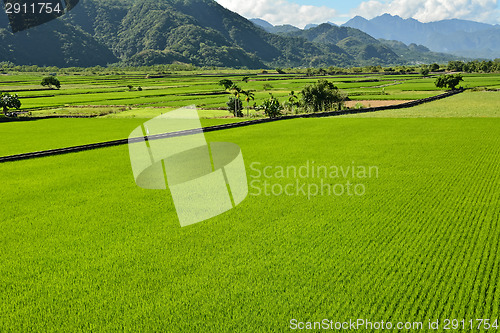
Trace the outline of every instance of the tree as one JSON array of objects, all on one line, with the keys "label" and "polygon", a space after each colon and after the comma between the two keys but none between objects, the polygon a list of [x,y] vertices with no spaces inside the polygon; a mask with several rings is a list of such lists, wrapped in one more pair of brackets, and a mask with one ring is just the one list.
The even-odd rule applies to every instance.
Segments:
[{"label": "tree", "polygon": [[249,115],[249,106],[250,100],[254,100],[255,99],[254,94],[252,90],[247,90],[249,91],[242,90],[241,93],[246,96],[245,99],[245,100],[247,103],[247,118]]},{"label": "tree", "polygon": [[17,94],[13,95],[6,93],[0,95],[0,107],[2,107],[3,111],[3,112],[6,116],[8,115],[7,111],[11,108],[19,109],[21,107],[21,103],[19,99]]},{"label": "tree", "polygon": [[240,111],[243,109],[243,105],[241,100],[239,98],[230,96],[229,101],[226,103],[228,107],[228,111],[230,111],[236,117],[243,117],[243,113]]},{"label": "tree", "polygon": [[[233,84],[230,88],[236,99],[241,102],[240,97],[241,92],[242,94],[242,89],[235,84]],[[237,111],[240,111],[236,109],[237,107],[237,103],[235,103],[235,107],[234,114],[236,116],[241,117],[244,115],[240,112]]]},{"label": "tree", "polygon": [[317,83],[312,85],[308,85],[301,90],[302,98],[302,103],[306,109],[309,109],[315,112],[334,109],[338,110],[342,107],[345,97],[334,84],[324,79],[322,79],[317,81]]},{"label": "tree", "polygon": [[461,74],[451,74],[449,75],[442,75],[437,78],[435,82],[436,87],[441,88],[448,88],[454,90],[455,90],[460,81],[463,81],[463,78]]},{"label": "tree", "polygon": [[294,91],[291,91],[288,96],[288,100],[285,103],[286,108],[293,112],[295,107],[297,107],[300,105],[298,96],[296,95]]},{"label": "tree", "polygon": [[269,117],[271,118],[275,118],[281,115],[282,106],[281,105],[279,101],[270,93],[270,98],[264,101],[262,107],[264,109],[264,113]]},{"label": "tree", "polygon": [[231,89],[230,88],[235,85],[234,84],[233,81],[232,81],[228,79],[223,79],[218,82],[218,85],[223,86],[225,90]]},{"label": "tree", "polygon": [[54,86],[58,89],[61,87],[60,81],[57,78],[53,76],[47,76],[42,79],[41,85],[44,86],[48,86],[51,90],[53,85]]},{"label": "tree", "polygon": [[439,70],[440,68],[440,66],[436,63],[432,63],[434,64],[431,64],[429,69],[430,69],[431,72],[435,72]]},{"label": "tree", "polygon": [[421,66],[420,73],[421,75],[425,77],[429,75],[430,70],[427,66],[423,66],[422,68]]}]

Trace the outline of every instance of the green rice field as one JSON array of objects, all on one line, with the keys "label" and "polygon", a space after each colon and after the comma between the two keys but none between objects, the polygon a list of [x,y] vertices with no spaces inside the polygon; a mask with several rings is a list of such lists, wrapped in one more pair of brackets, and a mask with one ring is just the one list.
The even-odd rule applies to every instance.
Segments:
[{"label": "green rice field", "polygon": [[[284,75],[251,73],[194,75],[189,73],[154,75],[131,73],[132,74],[85,75],[65,74],[57,76],[61,83],[61,89],[48,89],[40,86],[42,74],[4,75],[0,76],[0,91],[18,93],[22,102],[22,110],[29,111],[36,115],[59,114],[58,110],[78,106],[88,106],[99,107],[119,113],[124,106],[128,108],[177,108],[194,103],[199,109],[217,109],[226,107],[225,103],[230,95],[217,84],[221,79],[231,79],[243,89],[255,91],[255,103],[260,104],[272,93],[280,99],[285,100],[290,91],[298,92],[307,84],[316,82],[320,78],[330,79],[353,100],[410,100],[429,97],[443,92],[434,85],[435,77],[423,78],[419,75],[388,75],[378,74],[311,77],[299,75]],[[500,88],[500,76],[491,74],[465,74],[464,87],[471,88],[477,87]],[[248,84],[241,81],[248,76]],[[92,109],[86,109],[87,113],[93,114]],[[142,90],[138,91],[139,86]]]},{"label": "green rice field", "polygon": [[[391,329],[395,331],[430,332],[429,322],[439,321],[439,331],[445,331],[446,320],[473,321],[474,331],[496,331],[500,318],[500,99],[499,91],[468,92],[412,108],[326,118],[285,120],[204,134],[209,142],[233,142],[242,149],[250,192],[242,203],[227,213],[181,229],[170,191],[140,189],[134,182],[127,145],[1,164],[0,249],[0,332],[294,332],[294,323],[345,322],[360,320],[409,324],[413,329]],[[147,96],[158,86],[159,93],[177,94],[185,88],[164,88],[169,85],[197,85],[201,90],[216,91],[219,77],[181,77],[174,79],[152,79],[149,87],[133,75],[129,82],[142,85],[144,97],[134,97],[135,92],[106,92],[121,84],[119,78],[104,77],[92,84],[87,77],[67,76],[62,89],[51,94],[63,94],[65,87],[75,89],[75,95],[25,99],[22,108],[62,108],[68,105],[130,105],[136,116],[113,114],[91,119],[52,119],[0,122],[0,156],[123,138],[159,111],[134,104],[143,98],[170,110],[183,104],[182,100]],[[371,100],[384,90],[393,99],[442,93],[432,89],[433,80],[409,76],[401,84],[365,89]],[[467,75],[462,85],[491,88],[500,85],[499,76]],[[312,79],[291,78],[270,83],[284,96]],[[36,86],[37,77],[22,76],[10,79],[18,86]],[[226,118],[202,119],[203,126],[233,121]],[[308,169],[306,177],[278,171]],[[104,92],[80,94],[83,84]],[[363,82],[344,89],[364,93]],[[337,82],[363,80],[355,77],[331,79]],[[206,105],[220,106],[216,98],[206,101]],[[396,78],[385,76],[380,80],[391,82]],[[329,173],[311,172],[326,167]],[[257,89],[262,81],[249,81]],[[308,331],[330,331],[323,327]],[[362,326],[359,331],[375,331]]]}]

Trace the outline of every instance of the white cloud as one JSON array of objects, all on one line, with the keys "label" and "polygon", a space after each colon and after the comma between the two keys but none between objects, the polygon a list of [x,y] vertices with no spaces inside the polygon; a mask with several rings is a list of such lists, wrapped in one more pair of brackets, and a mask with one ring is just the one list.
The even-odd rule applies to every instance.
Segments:
[{"label": "white cloud", "polygon": [[337,16],[337,11],[331,8],[324,6],[320,7],[316,6],[304,5],[295,4],[285,0],[217,0],[219,4],[247,18],[260,18],[269,22],[274,25],[289,24],[302,28],[307,24],[312,23],[323,23],[328,21]]},{"label": "white cloud", "polygon": [[369,19],[382,14],[387,13],[407,18],[411,17],[422,22],[427,22],[455,18],[473,20],[483,22],[496,23],[500,23],[500,14],[498,8],[498,0],[390,0],[384,1],[374,0],[370,0],[362,3],[352,11],[352,15],[359,15]]}]

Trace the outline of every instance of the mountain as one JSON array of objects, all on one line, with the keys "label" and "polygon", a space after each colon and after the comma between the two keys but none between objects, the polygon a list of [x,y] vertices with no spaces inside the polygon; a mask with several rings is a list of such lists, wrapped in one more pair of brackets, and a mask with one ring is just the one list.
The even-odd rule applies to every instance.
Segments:
[{"label": "mountain", "polygon": [[28,30],[25,35],[9,33],[6,17],[0,19],[0,61],[9,61],[19,64],[54,65],[61,66],[85,66],[104,65],[118,62],[129,65],[147,65],[178,62],[191,63],[198,66],[209,66],[263,68],[269,66],[292,67],[323,66],[335,65],[342,66],[352,66],[356,61],[345,52],[333,46],[313,43],[301,38],[280,36],[268,33],[241,16],[226,9],[213,0],[82,0],[75,8],[61,18],[49,23]]},{"label": "mountain", "polygon": [[[309,30],[309,29],[318,27],[321,24],[307,24],[304,28],[304,30]],[[334,26],[338,26],[334,23],[329,21],[325,23],[330,25]]]},{"label": "mountain", "polygon": [[[52,65],[61,67],[78,66],[84,67],[116,63],[136,66],[172,63],[176,62],[189,63],[199,66],[233,67],[238,68],[351,66],[406,63],[386,45],[357,29],[324,24],[304,31],[292,26],[274,26],[262,20],[250,21],[210,0],[80,0],[78,5],[60,18],[29,30],[13,34],[8,29],[6,16],[0,16],[0,61],[9,61],[17,64],[40,65]],[[276,33],[267,32],[271,25]]]},{"label": "mountain", "polygon": [[274,28],[274,25],[262,19],[256,18],[252,18],[254,19],[250,19],[249,21],[269,32],[271,32],[272,28]]},{"label": "mountain", "polygon": [[329,45],[333,45],[346,52],[356,60],[358,64],[369,65],[390,64],[399,62],[399,56],[391,50],[391,48],[383,44],[379,41],[367,34],[357,29],[346,27],[340,27],[325,23],[316,27],[296,32],[289,33],[288,35],[296,37],[301,37],[306,39],[311,42]]},{"label": "mountain", "polygon": [[[9,61],[18,64],[35,64],[45,66],[73,66],[86,67],[117,62],[118,60],[111,50],[103,43],[97,40],[80,28],[70,25],[58,19],[44,24],[35,28],[15,33],[15,34],[4,28],[0,28],[0,61]],[[8,27],[7,15],[0,15],[0,27]]]},{"label": "mountain", "polygon": [[318,24],[307,24],[304,28],[304,30],[307,30],[318,27],[320,25]]},{"label": "mountain", "polygon": [[406,19],[388,14],[385,14],[369,20],[356,16],[342,26],[359,29],[371,35],[376,38],[382,38],[388,40],[396,40],[408,44],[414,43],[423,45],[435,52],[444,52],[466,57],[485,58],[496,58],[500,57],[500,26],[458,19],[445,20],[427,23],[423,23],[411,18]]},{"label": "mountain", "polygon": [[285,34],[290,32],[299,31],[300,29],[292,25],[287,24],[285,25],[279,25],[275,26],[270,23],[266,21],[261,19],[255,18],[256,19],[251,19],[249,20],[257,26],[262,28],[266,31],[270,33],[279,34]]},{"label": "mountain", "polygon": [[413,43],[409,45],[407,45],[402,42],[394,40],[390,40],[378,39],[382,44],[388,47],[398,55],[400,59],[412,64],[426,64],[437,63],[439,64],[446,63],[453,60],[457,60],[457,57],[449,54],[443,53],[432,52],[426,47],[422,45],[417,45]]}]

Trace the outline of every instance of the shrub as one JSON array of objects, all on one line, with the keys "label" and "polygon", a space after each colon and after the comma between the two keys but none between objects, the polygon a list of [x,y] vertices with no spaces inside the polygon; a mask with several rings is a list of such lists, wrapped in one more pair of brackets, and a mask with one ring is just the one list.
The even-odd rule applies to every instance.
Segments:
[{"label": "shrub", "polygon": [[270,98],[264,101],[262,107],[266,116],[273,118],[279,117],[281,115],[282,107],[279,101],[271,94],[270,93]]},{"label": "shrub", "polygon": [[263,89],[267,91],[268,90],[272,89],[273,87],[271,84],[267,83],[266,82],[263,86]]}]

